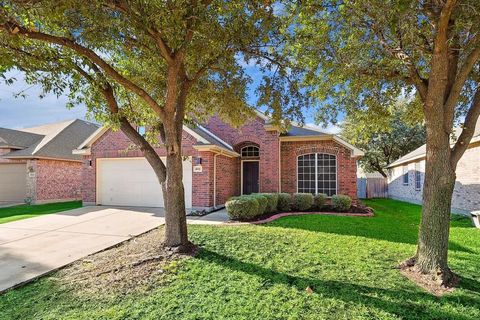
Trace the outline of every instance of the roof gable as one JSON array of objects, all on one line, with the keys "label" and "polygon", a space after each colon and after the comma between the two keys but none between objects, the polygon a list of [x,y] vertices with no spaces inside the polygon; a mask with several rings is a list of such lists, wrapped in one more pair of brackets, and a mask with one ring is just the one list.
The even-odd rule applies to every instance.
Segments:
[{"label": "roof gable", "polygon": [[81,160],[80,156],[72,154],[73,149],[94,131],[99,127],[97,125],[81,120],[73,120],[30,128],[20,130],[26,133],[38,135],[41,138],[23,149],[13,151],[4,156],[7,158],[48,158],[68,160]]},{"label": "roof gable", "polygon": [[[197,140],[196,146],[203,149],[208,148],[215,148],[219,152],[225,152],[231,156],[235,156],[237,155],[229,144],[224,141],[212,133],[207,129],[200,125],[183,125],[183,130],[193,137]],[[85,155],[90,154],[90,149],[95,142],[109,130],[109,126],[104,126],[99,128],[83,141],[77,145],[77,146],[73,151],[74,154],[79,155]]]}]

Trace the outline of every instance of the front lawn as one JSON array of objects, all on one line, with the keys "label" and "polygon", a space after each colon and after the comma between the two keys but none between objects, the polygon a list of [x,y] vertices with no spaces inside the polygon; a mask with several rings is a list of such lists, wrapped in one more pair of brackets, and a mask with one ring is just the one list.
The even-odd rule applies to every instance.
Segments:
[{"label": "front lawn", "polygon": [[10,207],[0,208],[0,224],[9,222],[33,217],[41,215],[59,212],[73,209],[78,208],[82,206],[82,201],[71,201],[69,202],[64,202],[47,204],[37,205],[22,205],[14,206]]},{"label": "front lawn", "polygon": [[[196,257],[172,262],[154,282],[130,292],[94,291],[64,280],[68,269],[0,296],[0,314],[3,319],[283,319],[480,319],[480,230],[472,228],[468,219],[457,219],[452,220],[450,251],[450,266],[461,278],[460,286],[452,293],[439,298],[427,293],[405,278],[394,267],[414,253],[421,207],[414,205],[386,199],[367,201],[376,210],[374,218],[311,215],[286,217],[266,225],[250,226],[217,226],[195,225],[189,226],[191,239],[203,248]],[[111,274],[113,288],[118,278]]]}]

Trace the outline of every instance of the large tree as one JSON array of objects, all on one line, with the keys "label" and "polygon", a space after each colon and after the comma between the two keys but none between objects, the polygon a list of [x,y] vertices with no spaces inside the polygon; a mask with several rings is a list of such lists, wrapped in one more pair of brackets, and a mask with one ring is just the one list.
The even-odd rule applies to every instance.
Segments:
[{"label": "large tree", "polygon": [[[115,128],[120,128],[142,151],[155,172],[161,185],[165,201],[165,244],[170,247],[189,247],[182,179],[182,155],[181,151],[182,127],[185,121],[200,121],[214,112],[233,123],[240,123],[252,111],[246,104],[247,86],[252,81],[245,72],[244,61],[257,63],[267,74],[259,90],[264,93],[261,101],[273,107],[272,113],[279,119],[281,114],[280,107],[292,107],[287,114],[294,115],[294,100],[283,94],[290,86],[274,86],[283,81],[269,81],[273,78],[284,79],[293,75],[282,70],[286,67],[271,48],[279,45],[277,36],[279,30],[272,7],[265,1],[175,0],[91,0],[18,0],[0,2],[0,73],[5,76],[7,71],[16,68],[25,71],[27,82],[41,84],[45,91],[69,95],[72,104],[83,103],[96,118]],[[166,151],[166,167],[152,146],[158,135]],[[135,131],[134,124],[146,125],[151,129],[146,139]]]},{"label": "large tree", "polygon": [[[414,97],[412,103],[423,111],[426,129],[426,169],[423,193],[423,204],[417,252],[409,262],[417,272],[430,275],[448,286],[454,277],[447,263],[450,213],[452,194],[456,178],[455,171],[459,160],[467,148],[473,134],[475,125],[480,113],[480,2],[476,0],[340,0],[310,1],[306,0],[289,6],[296,26],[290,30],[293,38],[293,47],[300,63],[310,70],[304,81],[312,96],[321,101],[318,121],[335,119],[340,111],[348,113],[370,113],[372,122],[382,117],[386,110],[399,96]],[[456,119],[460,119],[463,130],[459,136],[451,139]]]},{"label": "large tree", "polygon": [[369,113],[349,113],[340,125],[341,129],[340,135],[346,140],[361,149],[365,151],[365,155],[360,159],[360,164],[366,172],[379,172],[383,177],[387,177],[386,167],[395,160],[412,151],[424,144],[426,134],[424,125],[413,119],[409,120],[408,116],[403,109],[401,105],[395,105],[392,110],[382,117],[382,121],[372,121]]}]

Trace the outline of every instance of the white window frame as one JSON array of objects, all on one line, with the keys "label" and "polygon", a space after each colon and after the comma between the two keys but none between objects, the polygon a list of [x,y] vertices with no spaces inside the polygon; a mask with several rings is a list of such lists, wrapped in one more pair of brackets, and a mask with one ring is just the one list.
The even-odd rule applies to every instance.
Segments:
[{"label": "white window frame", "polygon": [[[247,145],[243,147],[242,147],[240,151],[240,154],[242,158],[256,158],[260,156],[260,148],[258,146],[254,145]],[[252,148],[252,147],[257,149],[258,153],[258,155],[249,156],[247,155],[248,156],[243,156],[243,150],[248,148]]]},{"label": "white window frame", "polygon": [[[408,186],[409,184],[409,174],[408,165],[404,165],[406,166],[403,166],[403,169],[402,182],[404,186]],[[405,180],[406,178],[406,182]]]},{"label": "white window frame", "polygon": [[318,155],[323,154],[321,155],[326,155],[333,156],[335,160],[335,191],[334,195],[338,195],[338,185],[339,181],[338,176],[338,162],[337,155],[329,153],[322,152],[318,152],[316,153],[311,153],[298,155],[296,160],[296,186],[297,194],[299,191],[299,168],[298,164],[299,158],[305,156],[314,154],[315,156],[315,194],[318,194],[319,189],[318,168]]}]

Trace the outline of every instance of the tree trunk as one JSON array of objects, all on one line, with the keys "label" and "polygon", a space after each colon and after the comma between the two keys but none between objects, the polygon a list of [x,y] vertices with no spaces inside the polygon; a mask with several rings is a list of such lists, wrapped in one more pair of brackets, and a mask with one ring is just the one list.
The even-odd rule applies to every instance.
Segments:
[{"label": "tree trunk", "polygon": [[425,179],[423,191],[423,198],[422,217],[420,225],[417,253],[415,260],[415,267],[421,273],[426,274],[430,274],[442,281],[442,285],[449,286],[453,279],[453,275],[449,268],[447,263],[451,205],[452,195],[456,178],[454,166],[451,164],[450,157],[451,152],[450,147],[449,134],[443,130],[443,121],[434,121],[427,124],[427,142],[426,165]]},{"label": "tree trunk", "polygon": [[175,121],[175,117],[173,114],[172,119],[165,119],[163,125],[165,140],[164,142],[167,153],[167,161],[166,180],[162,187],[165,204],[165,246],[170,247],[178,247],[179,251],[186,252],[190,250],[191,244],[188,239],[186,218],[185,195],[183,183],[183,164],[181,142],[182,141],[183,121],[180,124]]},{"label": "tree trunk", "polygon": [[153,169],[162,187],[162,191],[165,204],[165,245],[168,247],[178,247],[180,251],[188,251],[190,247],[190,243],[188,240],[184,194],[183,179],[183,167],[181,151],[181,130],[178,135],[175,126],[171,126],[166,130],[166,140],[167,158],[167,166],[164,165],[161,159],[153,148],[129,123],[127,119],[121,118],[120,120],[122,132],[139,146],[145,157]]},{"label": "tree trunk", "polygon": [[165,245],[168,247],[177,247],[181,246],[185,247],[190,244],[188,238],[186,218],[185,195],[182,177],[183,179],[183,166],[181,153],[167,154],[167,176],[166,183],[162,186],[165,202]]}]

